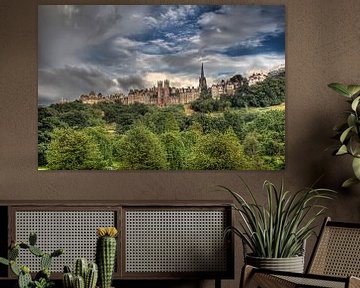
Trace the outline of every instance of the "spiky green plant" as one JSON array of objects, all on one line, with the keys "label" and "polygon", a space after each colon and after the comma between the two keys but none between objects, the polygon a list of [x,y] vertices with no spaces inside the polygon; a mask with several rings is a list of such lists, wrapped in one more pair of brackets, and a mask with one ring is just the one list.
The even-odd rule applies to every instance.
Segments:
[{"label": "spiky green plant", "polygon": [[264,181],[264,188],[267,193],[267,201],[266,206],[261,205],[256,199],[254,194],[246,183],[242,180],[246,193],[251,197],[251,202],[245,200],[241,195],[226,187],[219,186],[227,191],[235,198],[236,202],[233,207],[240,215],[239,228],[234,226],[226,229],[226,233],[232,232],[241,238],[244,244],[250,248],[253,256],[269,258],[286,258],[301,255],[304,242],[313,233],[316,226],[316,219],[324,213],[326,207],[318,204],[318,200],[325,199],[332,199],[331,195],[335,192],[328,189],[323,189],[305,188],[295,193],[291,193],[284,190],[283,182],[279,190],[269,181]]}]

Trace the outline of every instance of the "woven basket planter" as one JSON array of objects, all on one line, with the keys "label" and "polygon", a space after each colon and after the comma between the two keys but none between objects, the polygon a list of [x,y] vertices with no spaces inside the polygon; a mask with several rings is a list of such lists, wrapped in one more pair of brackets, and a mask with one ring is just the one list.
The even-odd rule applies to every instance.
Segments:
[{"label": "woven basket planter", "polygon": [[259,268],[273,270],[278,271],[282,271],[302,273],[304,272],[304,256],[298,256],[286,258],[269,258],[255,257],[250,255],[246,255],[245,259],[245,263],[252,266]]}]

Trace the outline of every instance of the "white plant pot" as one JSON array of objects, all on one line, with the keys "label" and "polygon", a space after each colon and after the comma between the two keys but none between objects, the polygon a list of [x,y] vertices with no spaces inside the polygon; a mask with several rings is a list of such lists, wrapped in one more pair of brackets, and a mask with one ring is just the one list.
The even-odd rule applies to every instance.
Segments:
[{"label": "white plant pot", "polygon": [[246,255],[245,259],[245,263],[252,266],[259,268],[272,270],[277,271],[295,272],[299,273],[303,273],[304,271],[304,256],[298,256],[286,258],[269,258],[257,257],[249,255]]}]

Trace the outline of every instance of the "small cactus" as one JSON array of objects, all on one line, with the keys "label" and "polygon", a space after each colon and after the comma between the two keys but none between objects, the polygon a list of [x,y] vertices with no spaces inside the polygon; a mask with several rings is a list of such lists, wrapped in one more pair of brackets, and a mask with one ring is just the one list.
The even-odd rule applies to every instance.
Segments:
[{"label": "small cactus", "polygon": [[85,278],[85,288],[95,288],[96,286],[97,281],[98,277],[98,267],[96,263],[89,263]]},{"label": "small cactus", "polygon": [[71,268],[69,266],[65,265],[63,269],[63,273],[71,273]]},{"label": "small cactus", "polygon": [[97,235],[100,237],[97,239],[96,254],[96,259],[99,270],[99,280],[101,288],[110,288],[111,286],[112,276],[114,269],[116,254],[116,241],[117,231],[115,227],[108,227],[104,228],[97,228]]},{"label": "small cactus", "polygon": [[32,282],[32,280],[31,276],[29,272],[30,272],[29,268],[27,266],[23,266],[21,269],[18,280],[18,284],[19,288],[28,288]]},{"label": "small cactus", "polygon": [[84,280],[82,276],[77,275],[77,276],[74,277],[74,281],[73,282],[74,288],[85,288],[85,285]]},{"label": "small cactus", "polygon": [[[19,288],[40,287],[37,283],[49,285],[51,284],[50,279],[50,273],[49,269],[51,264],[52,258],[59,256],[63,253],[63,249],[59,249],[50,254],[45,253],[35,246],[37,237],[35,233],[30,233],[29,240],[29,244],[23,242],[17,243],[12,239],[8,252],[8,259],[0,257],[0,263],[10,266],[10,268],[15,275],[18,276],[18,284]],[[35,275],[35,281],[33,281],[30,274],[30,270],[28,266],[22,266],[21,268],[17,265],[16,260],[19,254],[20,249],[30,250],[28,251],[36,256],[41,257],[41,264],[40,262],[41,270]]]},{"label": "small cactus", "polygon": [[50,254],[46,253],[44,253],[41,258],[41,264],[40,262],[41,269],[49,269],[52,261],[52,258]]},{"label": "small cactus", "polygon": [[74,270],[74,274],[77,276],[81,276],[84,280],[85,279],[86,273],[88,267],[88,263],[86,258],[78,258],[75,262]]},{"label": "small cactus", "polygon": [[79,288],[74,285],[78,285],[81,288],[84,284],[83,288],[95,288],[97,283],[98,275],[98,269],[96,263],[91,263],[87,264],[88,263],[87,259],[83,258],[77,258],[74,264],[74,271],[72,274],[69,266],[64,266],[63,280],[63,284],[64,288]]},{"label": "small cactus", "polygon": [[63,282],[63,287],[66,288],[73,288],[74,284],[74,277],[72,273],[71,272],[67,272],[65,273],[64,273],[62,278]]}]

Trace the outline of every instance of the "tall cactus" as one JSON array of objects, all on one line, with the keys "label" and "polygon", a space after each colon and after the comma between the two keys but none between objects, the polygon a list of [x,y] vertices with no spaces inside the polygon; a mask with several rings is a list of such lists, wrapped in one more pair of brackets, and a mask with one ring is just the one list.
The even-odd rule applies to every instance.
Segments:
[{"label": "tall cactus", "polygon": [[115,227],[108,227],[104,228],[97,228],[97,234],[99,238],[97,240],[96,255],[96,259],[99,271],[99,283],[100,288],[110,288],[111,286],[112,276],[114,269],[116,254],[116,237],[118,232]]}]

